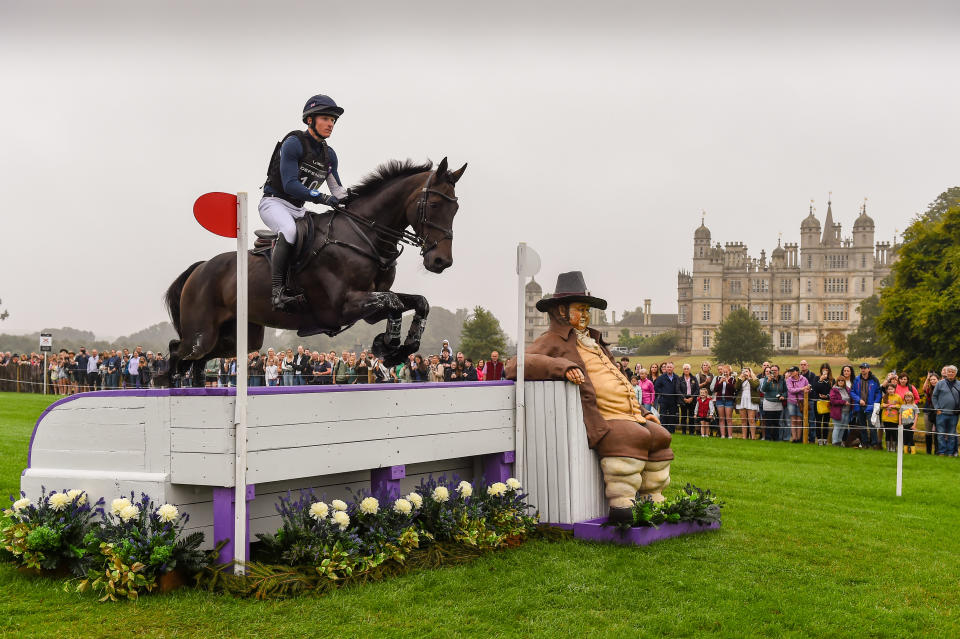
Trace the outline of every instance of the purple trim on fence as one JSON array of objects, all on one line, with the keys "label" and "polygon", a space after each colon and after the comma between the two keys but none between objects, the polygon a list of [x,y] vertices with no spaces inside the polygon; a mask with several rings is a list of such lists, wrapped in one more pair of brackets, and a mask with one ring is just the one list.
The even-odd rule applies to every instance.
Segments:
[{"label": "purple trim on fence", "polygon": [[[225,539],[229,540],[220,551],[219,558],[219,563],[228,563],[234,559],[234,539],[235,501],[234,496],[235,492],[233,487],[213,487],[213,509],[214,545]],[[250,517],[249,504],[255,499],[255,485],[247,485],[245,498],[248,503],[246,525],[246,542],[245,557],[248,562],[250,558]]]},{"label": "purple trim on fence", "polygon": [[[515,383],[509,379],[487,382],[442,382],[379,384],[329,385],[282,387],[248,387],[248,395],[261,395],[328,392],[346,392],[440,388],[499,386],[511,386]],[[59,399],[47,407],[39,416],[31,434],[28,450],[28,462],[26,468],[31,468],[32,448],[40,423],[48,412],[60,405],[77,399],[89,397],[158,397],[181,396],[235,396],[236,388],[205,387],[201,388],[147,389],[120,389],[79,393]]]},{"label": "purple trim on fence", "polygon": [[500,453],[488,454],[483,456],[483,472],[485,481],[488,485],[497,482],[504,482],[513,475],[513,464],[515,460],[515,451],[506,451]]},{"label": "purple trim on fence", "polygon": [[371,469],[370,476],[371,494],[381,502],[384,507],[396,500],[400,495],[400,479],[406,478],[405,465],[394,465],[396,466],[383,467],[375,469]]},{"label": "purple trim on fence", "polygon": [[591,541],[608,542],[626,545],[646,546],[655,542],[675,537],[720,529],[720,521],[704,526],[691,522],[685,522],[673,524],[663,524],[657,528],[649,527],[638,527],[632,528],[624,534],[614,527],[601,527],[607,518],[601,517],[582,522],[578,522],[573,525],[575,538]]}]

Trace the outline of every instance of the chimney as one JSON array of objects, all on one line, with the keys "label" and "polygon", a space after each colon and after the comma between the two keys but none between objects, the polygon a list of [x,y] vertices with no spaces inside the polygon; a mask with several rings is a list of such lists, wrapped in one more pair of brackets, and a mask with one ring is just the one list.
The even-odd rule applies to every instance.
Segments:
[{"label": "chimney", "polygon": [[611,311],[612,313],[612,324],[616,324],[617,320],[616,319],[616,311]]},{"label": "chimney", "polygon": [[644,299],[644,325],[651,325],[651,299]]}]

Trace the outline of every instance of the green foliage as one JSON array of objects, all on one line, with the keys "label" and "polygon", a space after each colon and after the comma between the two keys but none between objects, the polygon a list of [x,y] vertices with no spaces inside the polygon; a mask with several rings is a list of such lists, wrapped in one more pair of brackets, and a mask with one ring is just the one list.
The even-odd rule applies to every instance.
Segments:
[{"label": "green foliage", "polygon": [[712,354],[720,362],[737,362],[738,368],[742,368],[745,363],[760,363],[772,356],[773,349],[770,335],[764,332],[759,321],[752,317],[747,309],[742,308],[731,312],[718,327],[714,335]]},{"label": "green foliage", "polygon": [[906,371],[915,379],[921,378],[930,370],[939,371],[944,364],[956,362],[960,356],[960,315],[956,312],[960,304],[960,205],[942,210],[942,203],[954,200],[957,189],[951,189],[940,196],[932,209],[911,224],[898,251],[898,259],[892,267],[892,284],[881,291],[880,300],[881,311],[877,323],[878,336],[890,345],[884,361],[893,369]]},{"label": "green foliage", "polygon": [[[638,494],[633,503],[633,527],[659,527],[660,525],[690,522],[705,526],[721,521],[721,510],[723,503],[708,490],[705,491],[688,483],[680,492],[662,502],[655,502],[647,495]],[[630,529],[630,524],[619,524],[617,528]]]},{"label": "green foliage", "polygon": [[[4,510],[0,523],[0,546],[3,550],[2,558],[22,567],[38,571],[62,570],[77,575],[83,575],[86,550],[84,542],[93,527],[91,520],[95,513],[84,492],[76,491],[47,494],[44,489],[35,503],[27,499],[13,500],[12,508]],[[101,501],[92,506],[100,506]]]},{"label": "green foliage", "polygon": [[99,553],[105,560],[98,572],[94,572],[76,586],[76,592],[84,592],[90,590],[96,593],[103,593],[100,602],[117,601],[121,599],[137,600],[142,591],[151,592],[156,586],[156,575],[145,571],[147,566],[139,561],[129,564],[115,548],[114,544],[102,543],[99,548]]},{"label": "green foliage", "polygon": [[880,296],[875,294],[861,301],[858,307],[860,322],[857,329],[848,336],[848,354],[850,358],[857,359],[880,357],[889,349],[889,343],[877,332],[877,322],[880,312]]},{"label": "green foliage", "polygon": [[488,359],[492,351],[496,350],[503,354],[507,353],[507,338],[497,318],[489,311],[478,305],[470,316],[464,323],[460,335],[460,343],[458,349],[463,352],[465,356],[475,361],[479,358]]},{"label": "green foliage", "polygon": [[632,354],[637,355],[646,355],[668,353],[672,351],[676,348],[678,341],[678,335],[676,331],[669,331],[659,334],[647,337],[641,336],[631,336],[628,329],[621,329],[620,333],[617,339],[617,345],[628,349],[635,350]]},{"label": "green foliage", "polygon": [[960,187],[951,187],[937,197],[928,207],[926,211],[915,218],[914,222],[927,223],[934,223],[940,221],[945,213],[950,209],[960,205]]}]

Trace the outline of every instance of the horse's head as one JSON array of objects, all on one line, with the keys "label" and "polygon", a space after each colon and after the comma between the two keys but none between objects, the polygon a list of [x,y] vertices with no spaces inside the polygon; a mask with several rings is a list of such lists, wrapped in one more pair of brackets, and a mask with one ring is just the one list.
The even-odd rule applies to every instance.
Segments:
[{"label": "horse's head", "polygon": [[423,241],[422,255],[424,268],[435,273],[440,273],[453,264],[452,246],[454,217],[458,209],[457,199],[455,193],[455,185],[465,171],[467,164],[455,171],[449,172],[447,158],[444,158],[434,171],[425,178],[419,195],[408,209],[407,220],[413,230]]}]

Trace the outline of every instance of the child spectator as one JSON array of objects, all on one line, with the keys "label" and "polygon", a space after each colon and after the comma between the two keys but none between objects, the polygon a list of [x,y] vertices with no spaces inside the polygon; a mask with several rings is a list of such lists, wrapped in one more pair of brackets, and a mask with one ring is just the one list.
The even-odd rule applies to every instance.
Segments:
[{"label": "child spectator", "polygon": [[896,392],[896,380],[888,382],[885,388],[885,394],[881,401],[881,417],[882,427],[885,433],[886,446],[887,452],[895,452],[896,433],[900,420],[900,408],[904,402]]},{"label": "child spectator", "polygon": [[833,446],[842,446],[846,432],[846,425],[848,420],[850,407],[850,395],[847,386],[847,381],[845,376],[842,374],[837,377],[834,385],[831,389],[829,394],[830,418],[832,429],[832,442]]},{"label": "child spectator", "polygon": [[903,403],[900,407],[900,420],[903,430],[903,437],[904,453],[916,454],[914,436],[914,428],[917,418],[919,412],[919,408],[915,402],[915,398],[912,392],[906,392],[903,399]]},{"label": "child spectator", "polygon": [[699,390],[699,395],[697,399],[696,412],[700,425],[700,436],[703,438],[710,438],[710,424],[714,412],[713,405],[713,401],[710,396],[708,388],[702,386]]},{"label": "child spectator", "polygon": [[653,381],[649,379],[648,372],[645,368],[640,368],[638,372],[637,382],[637,386],[640,390],[638,397],[638,401],[647,411],[651,411],[654,403],[655,393]]},{"label": "child spectator", "polygon": [[267,386],[277,386],[279,382],[279,374],[276,356],[270,356],[264,369],[266,378]]}]

